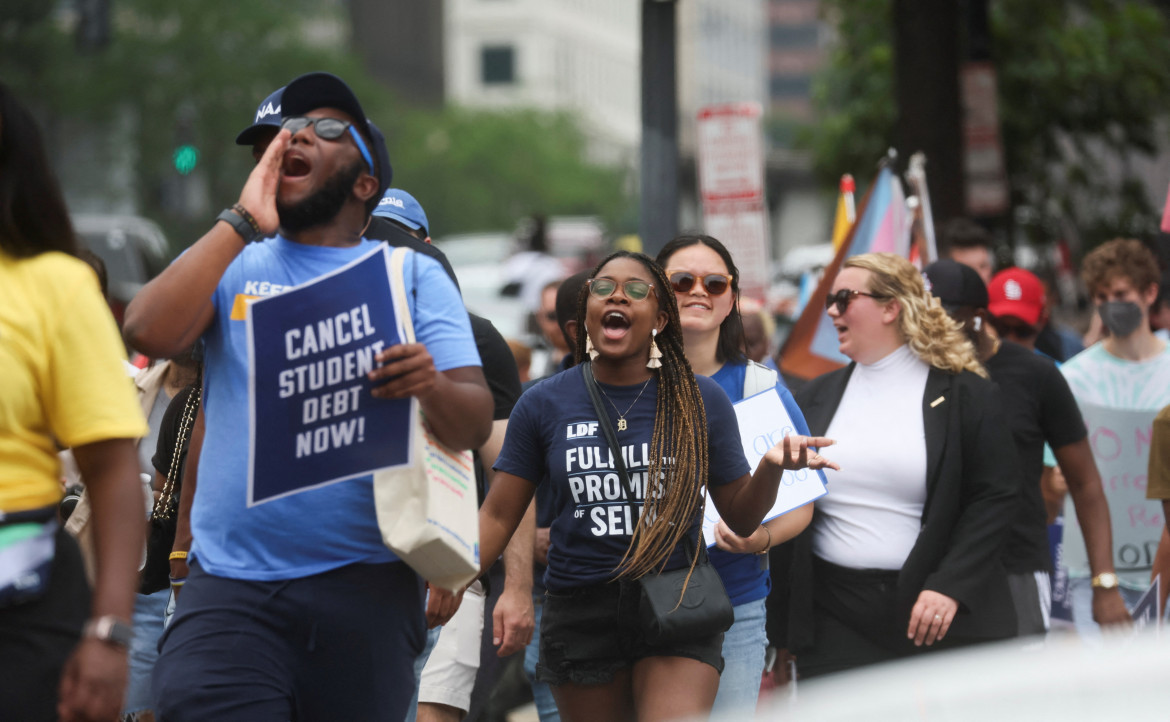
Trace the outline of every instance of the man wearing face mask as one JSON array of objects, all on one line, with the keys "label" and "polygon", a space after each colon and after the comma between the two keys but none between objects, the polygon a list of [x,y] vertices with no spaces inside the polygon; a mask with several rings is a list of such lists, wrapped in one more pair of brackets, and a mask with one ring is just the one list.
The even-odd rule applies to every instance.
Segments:
[{"label": "man wearing face mask", "polygon": [[[1040,485],[1045,443],[1050,444],[1062,465],[1082,528],[1091,572],[1095,575],[1114,574],[1109,512],[1100,476],[1094,463],[1084,423],[1069,387],[1054,363],[1019,344],[999,339],[991,323],[988,292],[976,270],[949,259],[935,262],[924,270],[930,290],[952,318],[961,323],[981,362],[999,389],[1004,419],[1012,433],[1023,471],[1018,509],[1000,557],[1009,580],[1020,636],[1044,635],[1049,628],[1051,608],[1050,556],[1047,535],[1046,511]],[[1130,618],[1121,595],[1114,589],[1094,595],[1092,616],[1100,625],[1129,624]]]},{"label": "man wearing face mask", "polygon": [[[1138,240],[1118,239],[1105,243],[1086,256],[1082,265],[1082,277],[1109,336],[1066,362],[1061,368],[1087,421],[1093,427],[1095,415],[1125,412],[1147,413],[1151,422],[1158,410],[1170,403],[1170,346],[1150,332],[1149,313],[1159,291],[1159,273],[1155,255]],[[1137,530],[1149,535],[1126,544],[1122,529],[1114,523],[1114,560],[1119,569],[1117,576],[1100,574],[1090,577],[1087,570],[1069,565],[1070,593],[1074,622],[1080,635],[1094,637],[1097,631],[1087,612],[1091,599],[1112,587],[1119,587],[1131,605],[1149,585],[1152,547],[1160,536],[1160,525]],[[1128,509],[1130,518],[1161,516],[1156,502],[1122,496],[1132,491],[1125,484],[1110,484],[1106,492],[1111,507]],[[1133,468],[1145,469],[1149,452],[1149,444],[1123,445],[1120,453],[1143,456],[1131,460]],[[1115,459],[1097,458],[1098,466]],[[1126,548],[1140,550],[1135,554],[1123,554]]]}]

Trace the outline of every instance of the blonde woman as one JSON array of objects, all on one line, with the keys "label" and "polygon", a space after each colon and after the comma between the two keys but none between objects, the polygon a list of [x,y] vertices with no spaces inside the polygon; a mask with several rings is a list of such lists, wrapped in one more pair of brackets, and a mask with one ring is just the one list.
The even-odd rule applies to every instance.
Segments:
[{"label": "blonde woman", "polygon": [[1019,470],[1011,438],[1000,416],[996,395],[962,330],[929,295],[919,272],[906,260],[893,254],[865,254],[847,259],[825,302],[842,350],[854,363],[812,381],[795,393],[812,433],[837,439],[834,456],[843,472],[827,472],[830,494],[818,501],[811,527],[796,540],[787,577],[776,588],[791,590],[786,639],[804,678],[902,657],[928,649],[1013,636],[1017,626],[1006,575],[999,561],[1000,546],[1016,509]]}]

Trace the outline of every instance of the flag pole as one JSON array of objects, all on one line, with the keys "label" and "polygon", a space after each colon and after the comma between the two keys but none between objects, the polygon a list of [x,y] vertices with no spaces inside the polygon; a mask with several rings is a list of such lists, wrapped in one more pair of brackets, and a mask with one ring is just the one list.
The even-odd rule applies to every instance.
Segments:
[{"label": "flag pole", "polygon": [[923,260],[923,266],[928,265],[938,259],[938,253],[930,197],[925,169],[926,159],[925,155],[921,151],[912,155],[909,162],[909,167],[905,175],[907,181],[911,186],[919,200],[919,207],[916,214],[921,217],[922,229],[922,237],[925,242],[925,247],[920,249]]},{"label": "flag pole", "polygon": [[[830,263],[826,267],[821,279],[781,349],[779,367],[784,373],[794,377],[807,380],[840,368],[842,364],[814,353],[811,348],[821,316],[825,311],[820,301],[826,297],[852,245],[859,224],[853,223]],[[891,148],[889,153],[879,161],[874,178],[857,208],[856,217],[862,217],[883,169],[896,160],[896,152]]]}]

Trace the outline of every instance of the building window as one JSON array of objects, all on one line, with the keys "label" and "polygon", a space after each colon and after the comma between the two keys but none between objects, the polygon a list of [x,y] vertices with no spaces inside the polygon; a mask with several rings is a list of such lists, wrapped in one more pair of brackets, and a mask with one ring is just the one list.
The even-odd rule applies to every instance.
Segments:
[{"label": "building window", "polygon": [[773,99],[798,97],[807,98],[811,92],[812,79],[809,75],[795,76],[773,75],[770,80],[770,94]]},{"label": "building window", "polygon": [[819,26],[815,23],[797,25],[787,25],[773,24],[770,29],[770,40],[773,48],[809,48],[818,46],[819,34]]},{"label": "building window", "polygon": [[481,61],[482,81],[484,85],[510,84],[515,82],[515,54],[513,46],[489,46],[481,49]]}]

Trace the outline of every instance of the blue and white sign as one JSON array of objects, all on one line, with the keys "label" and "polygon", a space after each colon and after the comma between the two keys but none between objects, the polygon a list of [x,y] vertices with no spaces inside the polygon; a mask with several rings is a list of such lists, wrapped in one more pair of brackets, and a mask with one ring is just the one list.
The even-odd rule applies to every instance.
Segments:
[{"label": "blue and white sign", "polygon": [[248,489],[248,506],[368,474],[376,470],[410,464],[412,399],[383,400],[373,397],[368,373],[379,365],[375,356],[401,339],[390,287],[388,247],[384,244],[342,268],[280,294],[251,302],[247,319],[249,366],[249,417],[250,451]]}]

